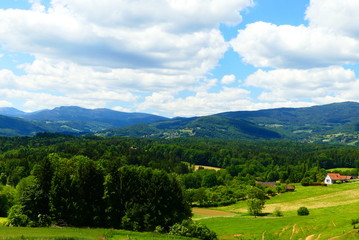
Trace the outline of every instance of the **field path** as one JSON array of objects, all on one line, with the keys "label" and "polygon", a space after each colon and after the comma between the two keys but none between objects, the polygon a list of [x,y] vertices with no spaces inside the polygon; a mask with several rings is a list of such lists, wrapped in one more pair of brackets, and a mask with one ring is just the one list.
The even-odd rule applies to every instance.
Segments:
[{"label": "field path", "polygon": [[193,214],[196,214],[201,216],[200,218],[216,217],[227,216],[231,216],[236,215],[235,213],[227,212],[218,210],[214,210],[202,208],[193,208],[192,211]]},{"label": "field path", "polygon": [[[342,192],[329,193],[321,195],[293,201],[282,203],[266,204],[264,210],[266,212],[273,212],[278,206],[283,211],[288,211],[295,210],[304,205],[305,206],[310,208],[314,208],[329,207],[350,204],[358,202],[359,203],[359,189],[351,189],[353,190],[340,191]],[[336,200],[340,198],[340,201]],[[345,196],[345,198],[342,197]]]},{"label": "field path", "polygon": [[292,239],[294,235],[297,231],[296,228],[296,224],[294,224],[292,229],[292,233],[290,239],[291,240],[292,240]]},{"label": "field path", "polygon": [[306,237],[305,240],[312,240],[315,235],[313,234],[311,235]]}]

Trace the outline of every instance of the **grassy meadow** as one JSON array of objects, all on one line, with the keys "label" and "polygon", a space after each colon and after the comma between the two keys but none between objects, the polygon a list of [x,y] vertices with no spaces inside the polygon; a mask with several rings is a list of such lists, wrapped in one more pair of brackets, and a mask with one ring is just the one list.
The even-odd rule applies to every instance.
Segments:
[{"label": "grassy meadow", "polygon": [[[248,216],[245,202],[240,202],[230,206],[207,209],[199,208],[193,208],[194,219],[201,222],[217,233],[220,239],[241,239],[245,240],[254,239],[261,239],[312,240],[337,239],[342,240],[359,239],[359,234],[358,229],[354,230],[351,224],[351,219],[359,218],[359,183],[330,185],[326,187],[304,187],[298,184],[295,192],[288,192],[272,198],[266,201],[265,209],[263,210],[264,216],[258,217]],[[139,233],[121,230],[99,229],[75,228],[20,228],[0,226],[0,239],[46,239],[69,240],[105,239],[122,240],[149,240],[192,239],[162,234],[148,233]],[[297,216],[296,210],[302,206],[307,207],[310,212],[310,216]],[[273,215],[273,211],[279,207],[284,215],[281,217],[277,217]],[[4,222],[7,219],[1,218],[0,222]]]},{"label": "grassy meadow", "polygon": [[134,232],[122,230],[100,229],[76,228],[57,228],[53,227],[47,228],[40,228],[18,227],[10,227],[0,226],[0,239],[12,240],[19,239],[25,239],[48,240],[103,240],[107,239],[116,240],[190,240],[193,238],[189,238],[164,234],[148,233],[144,233]]},{"label": "grassy meadow", "polygon": [[[359,218],[359,183],[349,184],[330,185],[326,187],[304,187],[297,184],[295,192],[289,192],[272,198],[266,201],[265,209],[263,210],[264,216],[258,217],[248,216],[245,202],[241,202],[230,206],[211,209],[216,211],[212,216],[209,214],[203,214],[195,209],[195,218],[205,224],[217,233],[220,239],[288,239],[293,240],[297,239],[310,240],[339,239],[359,239],[358,229],[354,230],[351,224],[351,219]],[[296,210],[302,206],[307,207],[310,212],[310,216],[297,216]],[[280,208],[283,214],[283,217],[274,217],[273,212],[276,208]],[[226,212],[223,216],[217,211],[222,211]],[[235,214],[225,216],[228,212],[235,213]]]}]

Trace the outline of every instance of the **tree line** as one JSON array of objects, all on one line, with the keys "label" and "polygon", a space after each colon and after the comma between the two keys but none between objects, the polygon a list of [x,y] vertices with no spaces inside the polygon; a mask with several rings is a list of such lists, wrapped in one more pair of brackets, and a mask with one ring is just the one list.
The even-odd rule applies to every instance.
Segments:
[{"label": "tree line", "polygon": [[58,157],[55,153],[42,160],[34,168],[31,175],[22,179],[16,187],[17,203],[9,210],[9,224],[17,226],[44,226],[54,223],[58,225],[120,228],[138,231],[152,231],[159,227],[168,230],[174,224],[189,218],[191,214],[190,206],[185,196],[184,190],[177,177],[164,171],[138,166],[124,166],[107,172],[100,163],[83,156],[76,156],[70,159]]}]

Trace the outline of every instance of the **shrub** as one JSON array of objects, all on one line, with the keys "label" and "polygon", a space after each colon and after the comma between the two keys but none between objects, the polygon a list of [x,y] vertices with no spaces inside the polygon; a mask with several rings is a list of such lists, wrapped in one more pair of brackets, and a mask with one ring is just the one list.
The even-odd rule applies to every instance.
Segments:
[{"label": "shrub", "polygon": [[16,226],[23,227],[28,225],[30,221],[28,217],[28,216],[23,213],[23,206],[19,205],[15,205],[11,207],[8,214],[8,220],[6,224],[8,226]]},{"label": "shrub", "polygon": [[196,238],[204,240],[212,240],[217,239],[217,236],[215,232],[210,230],[209,228],[202,224],[191,220],[185,220],[180,224],[178,223],[173,225],[170,229],[169,234],[183,236]]},{"label": "shrub", "polygon": [[300,207],[297,211],[298,216],[302,216],[309,215],[309,211],[308,208],[304,207]]},{"label": "shrub", "polygon": [[281,207],[276,207],[273,214],[278,217],[283,216],[283,214],[280,208]]}]

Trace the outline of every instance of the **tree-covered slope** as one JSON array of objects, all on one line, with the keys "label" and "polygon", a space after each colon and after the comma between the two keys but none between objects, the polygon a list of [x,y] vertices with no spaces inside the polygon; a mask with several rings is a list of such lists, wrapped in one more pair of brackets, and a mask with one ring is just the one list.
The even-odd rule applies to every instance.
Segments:
[{"label": "tree-covered slope", "polygon": [[209,138],[232,139],[274,139],[279,138],[282,136],[276,132],[256,125],[249,121],[218,116],[204,116],[206,117],[190,118],[181,118],[173,120],[155,123],[148,125],[137,125],[100,132],[99,135],[112,136],[148,137],[172,138],[175,137],[200,137]]},{"label": "tree-covered slope", "polygon": [[19,118],[9,117],[1,115],[0,116],[0,135],[3,136],[16,136],[23,135],[27,136],[34,135],[36,132],[40,132],[45,130],[29,122],[23,120]]},{"label": "tree-covered slope", "polygon": [[26,113],[15,108],[11,107],[0,107],[0,115],[15,117],[20,117],[26,114]]}]

